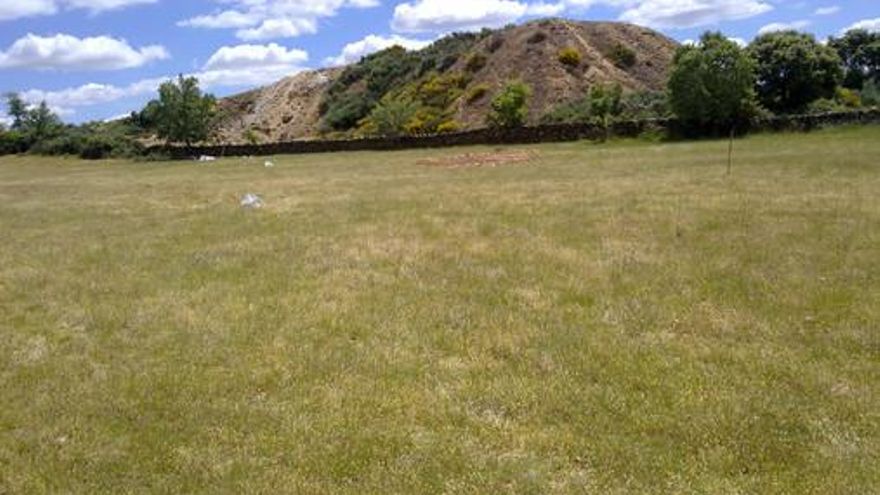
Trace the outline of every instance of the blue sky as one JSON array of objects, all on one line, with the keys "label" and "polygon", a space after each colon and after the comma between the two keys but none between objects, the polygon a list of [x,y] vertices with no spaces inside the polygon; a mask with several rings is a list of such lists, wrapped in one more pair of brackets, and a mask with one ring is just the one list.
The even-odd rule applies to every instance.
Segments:
[{"label": "blue sky", "polygon": [[365,54],[397,43],[415,49],[447,32],[492,27],[552,15],[585,20],[623,20],[653,27],[680,41],[694,39],[707,29],[720,30],[731,37],[748,42],[759,32],[792,27],[813,33],[822,39],[854,26],[880,31],[880,0],[407,0],[0,0],[0,92],[19,91],[33,104],[45,99],[65,120],[73,122],[106,119],[135,110],[155,95],[155,88],[162,80],[179,73],[196,74],[210,92],[223,96],[276,80],[301,70],[354,61]]}]

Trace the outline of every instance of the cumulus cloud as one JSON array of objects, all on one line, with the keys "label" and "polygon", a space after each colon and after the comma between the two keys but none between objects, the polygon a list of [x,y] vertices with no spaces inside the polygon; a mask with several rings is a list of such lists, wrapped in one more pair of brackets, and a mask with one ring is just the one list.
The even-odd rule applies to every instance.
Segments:
[{"label": "cumulus cloud", "polygon": [[814,12],[814,15],[819,16],[826,16],[835,14],[840,12],[841,8],[835,4],[834,6],[830,6],[817,8]]},{"label": "cumulus cloud", "polygon": [[340,66],[350,64],[358,61],[363,57],[372,53],[397,45],[401,46],[409,50],[417,50],[427,46],[432,42],[403,37],[398,35],[387,36],[369,35],[364,38],[346,45],[338,56],[325,59],[324,64],[330,66]]},{"label": "cumulus cloud", "polygon": [[762,0],[642,0],[631,3],[619,18],[625,21],[656,28],[688,28],[716,24],[723,21],[738,20],[753,17],[768,12],[773,9],[772,5]]},{"label": "cumulus cloud", "polygon": [[770,0],[560,0],[556,1],[496,0],[410,0],[398,5],[394,12],[392,27],[398,32],[446,32],[454,30],[472,30],[484,27],[496,27],[528,17],[556,16],[568,12],[580,12],[601,4],[621,11],[620,20],[658,28],[688,28],[716,24],[724,21],[745,19],[763,14],[772,10],[773,6]]},{"label": "cumulus cloud", "polygon": [[235,46],[223,46],[213,54],[205,65],[205,70],[249,69],[276,66],[287,66],[301,64],[309,60],[308,53],[302,50],[283,47],[275,43],[271,43],[267,45],[258,45],[246,44]]},{"label": "cumulus cloud", "polygon": [[142,66],[152,61],[170,58],[164,47],[157,45],[146,46],[138,49],[132,47],[124,40],[103,36],[84,38],[63,34],[47,37],[29,34],[17,40],[6,51],[0,51],[0,68],[54,69],[59,70],[117,70]]},{"label": "cumulus cloud", "polygon": [[424,32],[440,32],[456,30],[472,30],[484,27],[499,27],[523,17],[528,11],[528,4],[510,0],[417,0],[396,5],[391,25],[396,31],[413,33]]},{"label": "cumulus cloud", "polygon": [[801,30],[810,26],[810,21],[804,20],[797,20],[799,21],[787,22],[776,22],[765,25],[758,30],[759,35],[782,31]]},{"label": "cumulus cloud", "polygon": [[334,16],[343,8],[368,8],[378,6],[378,0],[215,0],[224,6],[223,10],[194,17],[177,22],[179,26],[186,27],[216,29],[236,29],[236,35],[239,39],[251,41],[293,37],[317,32],[319,19]]},{"label": "cumulus cloud", "polygon": [[4,0],[0,5],[0,21],[11,20],[21,18],[56,14],[63,9],[84,9],[92,13],[96,13],[123,8],[129,6],[155,3],[159,0]]},{"label": "cumulus cloud", "polygon": [[239,30],[236,35],[243,40],[261,40],[296,37],[305,34],[313,34],[317,32],[317,23],[316,19],[302,18],[291,19],[283,18],[281,19],[272,19],[264,20],[259,26],[251,28]]},{"label": "cumulus cloud", "polygon": [[851,30],[866,30],[872,32],[880,33],[880,17],[877,18],[861,20],[842,30],[842,33],[845,33]]},{"label": "cumulus cloud", "polygon": [[[303,70],[303,66],[309,59],[308,53],[303,50],[288,48],[273,43],[266,45],[242,45],[221,47],[212,55],[200,70],[189,75],[197,77],[202,88],[208,90],[225,87],[243,88],[264,85],[295,74]],[[31,105],[44,101],[60,115],[71,115],[79,108],[105,105],[127,99],[155,95],[160,85],[173,77],[165,77],[144,79],[128,85],[117,85],[94,83],[53,91],[31,90],[21,93],[22,98]]]}]

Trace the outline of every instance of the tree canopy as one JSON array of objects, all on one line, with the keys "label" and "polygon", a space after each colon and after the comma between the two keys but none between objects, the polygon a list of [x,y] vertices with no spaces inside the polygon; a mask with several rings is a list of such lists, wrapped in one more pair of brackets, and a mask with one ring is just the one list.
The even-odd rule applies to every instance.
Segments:
[{"label": "tree canopy", "polygon": [[755,111],[755,71],[754,62],[741,47],[721,34],[708,32],[704,34],[698,44],[681,46],[675,55],[669,83],[670,104],[676,114],[684,121],[692,125],[712,124],[730,126],[749,118]]},{"label": "tree canopy", "polygon": [[833,37],[829,39],[829,46],[835,50],[841,59],[845,69],[844,86],[851,89],[862,90],[867,81],[880,82],[880,33],[860,29],[848,31],[844,36],[837,38]]},{"label": "tree canopy", "polygon": [[148,103],[149,114],[146,119],[154,119],[158,136],[170,142],[176,142],[191,146],[193,143],[207,139],[210,131],[212,119],[215,112],[216,102],[214,96],[207,94],[203,94],[195,77],[185,77],[180,75],[176,81],[169,81],[161,85],[159,89],[159,100]]},{"label": "tree canopy", "polygon": [[813,35],[791,31],[784,31],[767,34],[757,37],[747,49],[757,63],[757,92],[761,104],[771,111],[778,113],[793,113],[803,111],[811,103],[821,98],[834,98],[836,89],[843,79],[843,70],[840,58],[833,48],[818,43]]}]

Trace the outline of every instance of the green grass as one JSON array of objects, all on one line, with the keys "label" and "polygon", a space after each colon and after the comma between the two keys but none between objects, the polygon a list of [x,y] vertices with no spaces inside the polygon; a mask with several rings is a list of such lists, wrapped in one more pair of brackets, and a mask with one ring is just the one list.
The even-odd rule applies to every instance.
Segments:
[{"label": "green grass", "polygon": [[[461,149],[277,157],[275,169],[237,158],[211,164],[106,162],[0,157],[0,493],[250,493],[417,494],[558,493],[865,494],[880,490],[880,126],[793,135],[762,135],[738,142],[732,177],[725,176],[727,142],[536,145],[535,163],[474,170],[419,166],[418,159],[462,153]],[[237,201],[246,192],[260,193],[268,205],[261,211],[243,211]]]}]

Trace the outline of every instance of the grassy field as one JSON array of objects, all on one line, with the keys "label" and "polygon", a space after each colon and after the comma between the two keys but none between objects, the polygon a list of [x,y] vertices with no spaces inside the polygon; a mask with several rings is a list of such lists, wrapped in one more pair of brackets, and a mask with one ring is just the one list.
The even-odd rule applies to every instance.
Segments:
[{"label": "grassy field", "polygon": [[[0,159],[0,493],[249,493],[418,494],[559,493],[880,494],[880,127],[829,130],[807,135],[761,135],[739,142],[732,177],[725,176],[727,142],[573,144],[516,147],[536,154],[529,164],[455,169],[419,164],[423,160],[491,148],[275,157],[274,169],[241,158],[211,164],[88,162],[27,157]],[[237,200],[248,191],[263,195],[264,210],[242,210]]]}]

